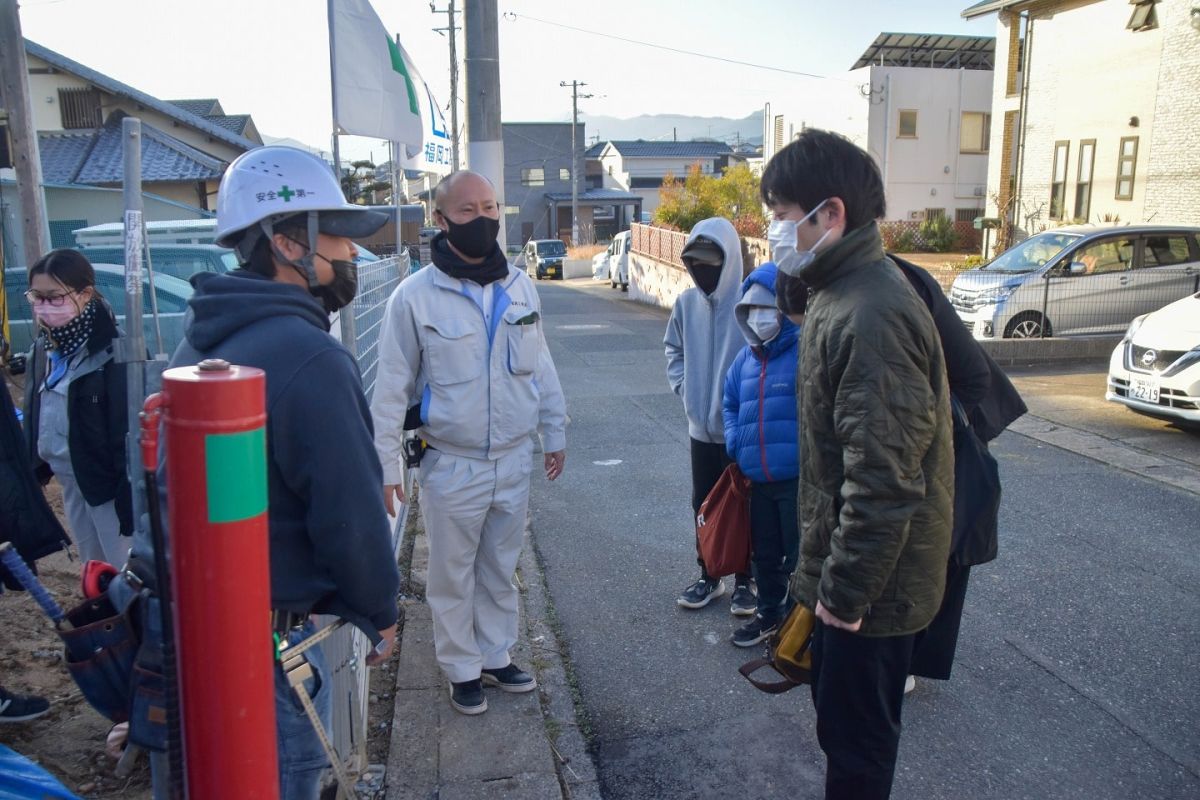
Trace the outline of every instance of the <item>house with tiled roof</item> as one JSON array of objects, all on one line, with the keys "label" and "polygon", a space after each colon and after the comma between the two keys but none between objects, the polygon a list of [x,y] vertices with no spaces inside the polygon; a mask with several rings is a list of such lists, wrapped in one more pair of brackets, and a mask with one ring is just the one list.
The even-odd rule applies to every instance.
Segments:
[{"label": "house with tiled roof", "polygon": [[641,198],[640,212],[650,214],[659,206],[659,191],[667,174],[682,178],[694,166],[698,166],[703,174],[719,175],[732,164],[741,160],[727,143],[714,141],[658,141],[635,140],[599,142],[585,150],[587,189],[608,189],[631,193]]},{"label": "house with tiled roof", "polygon": [[[226,114],[216,99],[163,101],[34,42],[25,39],[30,101],[39,147],[51,241],[54,246],[73,245],[72,230],[122,218],[123,155],[121,129],[124,117],[135,116],[142,121],[142,177],[146,219],[153,220],[211,217],[220,180],[230,161],[263,141],[248,114]],[[13,171],[0,168],[0,202],[7,256],[19,251],[9,247],[21,234],[15,219],[15,185]]]}]

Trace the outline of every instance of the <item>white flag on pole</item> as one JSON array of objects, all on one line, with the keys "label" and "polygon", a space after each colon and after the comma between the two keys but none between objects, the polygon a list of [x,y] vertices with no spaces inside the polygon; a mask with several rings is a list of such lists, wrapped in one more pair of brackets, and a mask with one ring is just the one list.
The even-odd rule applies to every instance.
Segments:
[{"label": "white flag on pole", "polygon": [[341,133],[373,137],[398,142],[412,155],[424,146],[427,126],[422,107],[432,103],[432,96],[407,54],[387,31],[368,0],[329,0],[330,37],[333,52],[331,76],[335,95],[334,113],[336,130]]}]

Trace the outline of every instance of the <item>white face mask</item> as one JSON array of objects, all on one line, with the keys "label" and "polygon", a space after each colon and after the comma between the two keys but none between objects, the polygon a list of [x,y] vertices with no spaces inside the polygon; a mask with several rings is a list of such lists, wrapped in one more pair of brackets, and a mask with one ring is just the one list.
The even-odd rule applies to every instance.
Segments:
[{"label": "white face mask", "polygon": [[751,307],[747,315],[747,325],[759,338],[764,343],[768,342],[777,336],[781,328],[780,314],[775,308],[759,307]]},{"label": "white face mask", "polygon": [[773,260],[778,268],[790,277],[799,277],[799,273],[813,261],[817,253],[817,249],[833,230],[827,230],[810,249],[802,252],[797,252],[797,229],[799,225],[805,223],[823,207],[828,200],[823,200],[800,221],[788,220],[772,220],[769,225],[767,236],[770,246]]}]

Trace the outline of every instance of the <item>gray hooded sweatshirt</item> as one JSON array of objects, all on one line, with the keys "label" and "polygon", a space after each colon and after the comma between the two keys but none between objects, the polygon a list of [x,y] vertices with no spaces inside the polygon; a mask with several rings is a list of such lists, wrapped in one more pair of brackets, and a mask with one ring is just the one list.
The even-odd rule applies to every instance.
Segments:
[{"label": "gray hooded sweatshirt", "polygon": [[668,381],[673,391],[683,399],[690,437],[702,442],[723,444],[725,440],[722,412],[722,395],[725,376],[735,356],[745,343],[735,318],[734,309],[740,298],[740,287],[743,277],[741,249],[739,238],[731,222],[723,218],[709,218],[696,224],[688,236],[688,243],[701,236],[718,243],[725,256],[717,287],[710,296],[694,285],[681,293],[675,302],[664,337]]}]

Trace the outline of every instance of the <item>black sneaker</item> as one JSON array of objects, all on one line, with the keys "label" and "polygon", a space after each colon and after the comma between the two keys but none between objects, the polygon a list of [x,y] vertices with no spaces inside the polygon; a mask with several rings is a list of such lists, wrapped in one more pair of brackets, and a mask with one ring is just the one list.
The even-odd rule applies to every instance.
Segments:
[{"label": "black sneaker", "polygon": [[755,614],[757,609],[757,598],[755,593],[749,583],[738,583],[735,587],[731,600],[731,613],[736,616],[751,616]]},{"label": "black sneaker", "polygon": [[522,693],[534,690],[537,684],[534,678],[520,669],[514,663],[498,669],[483,669],[481,678],[484,685],[499,688],[503,691],[511,693]]},{"label": "black sneaker", "polygon": [[461,682],[452,682],[451,705],[455,710],[467,715],[476,715],[484,713],[487,709],[487,703],[483,693],[480,679]]},{"label": "black sneaker", "polygon": [[45,715],[49,710],[50,704],[46,699],[36,696],[29,696],[12,694],[0,687],[0,723],[16,723],[29,721]]},{"label": "black sneaker", "polygon": [[777,631],[778,622],[767,622],[761,617],[756,615],[751,620],[736,630],[731,637],[731,642],[737,647],[751,647],[764,641]]},{"label": "black sneaker", "polygon": [[725,591],[724,583],[719,579],[711,580],[702,578],[687,588],[677,599],[677,604],[681,607],[689,609],[698,609],[704,607],[714,599],[721,597]]}]

